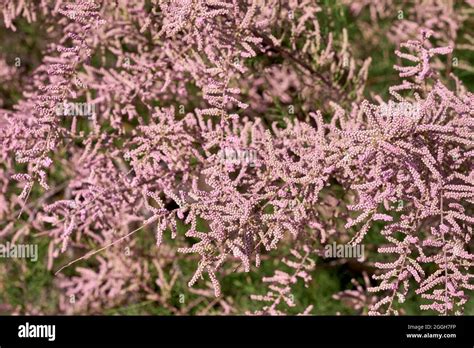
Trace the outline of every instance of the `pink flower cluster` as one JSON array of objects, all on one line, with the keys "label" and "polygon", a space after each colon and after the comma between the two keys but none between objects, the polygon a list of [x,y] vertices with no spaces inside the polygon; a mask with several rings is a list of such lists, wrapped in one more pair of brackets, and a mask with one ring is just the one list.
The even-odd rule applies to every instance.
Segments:
[{"label": "pink flower cluster", "polygon": [[[251,297],[264,305],[254,314],[283,314],[295,305],[292,289],[297,282],[312,283],[326,243],[359,244],[366,242],[369,233],[385,241],[369,247],[363,266],[370,270],[371,281],[364,270],[365,287],[355,280],[356,289],[335,294],[362,313],[377,314],[402,314],[406,297],[419,295],[424,301],[420,308],[446,314],[461,314],[472,285],[472,247],[474,188],[474,96],[453,73],[445,77],[444,60],[451,60],[459,26],[466,20],[463,12],[436,20],[428,14],[441,12],[442,0],[408,10],[403,21],[390,31],[397,40],[424,7],[423,22],[416,24],[416,36],[401,40],[396,54],[399,82],[391,86],[385,99],[365,90],[371,59],[357,57],[345,29],[338,31],[321,27],[322,6],[311,0],[281,2],[277,0],[254,1],[184,0],[162,1],[12,1],[0,5],[0,16],[6,29],[16,31],[20,22],[46,21],[51,27],[43,34],[48,42],[41,62],[28,77],[19,102],[0,111],[0,238],[17,240],[34,236],[48,242],[47,269],[59,271],[55,285],[61,290],[60,311],[66,313],[99,313],[105,308],[126,303],[133,297],[155,301],[167,308],[176,277],[187,277],[188,286],[203,297],[211,298],[224,314],[239,313],[222,289],[221,280],[234,272],[255,272],[262,263],[276,255],[284,261],[272,277],[262,277],[269,291]],[[86,103],[95,111],[91,118],[62,117],[55,112],[59,103]],[[356,16],[368,6],[373,20],[388,15],[376,1],[353,1],[350,8]],[[17,71],[0,56],[0,81],[16,81]],[[222,160],[227,148],[238,154],[252,153],[251,160]],[[177,259],[193,263],[194,274],[182,275]],[[140,237],[152,233],[157,243],[139,249]],[[183,309],[169,308],[177,315],[192,309]],[[444,46],[433,46],[433,37]],[[90,260],[86,267],[75,262]],[[311,305],[302,314],[312,312]]]}]

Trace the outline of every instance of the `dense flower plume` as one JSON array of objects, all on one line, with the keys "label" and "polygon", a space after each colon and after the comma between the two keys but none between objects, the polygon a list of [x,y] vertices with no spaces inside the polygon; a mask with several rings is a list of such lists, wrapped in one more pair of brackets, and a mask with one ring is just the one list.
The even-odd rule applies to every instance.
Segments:
[{"label": "dense flower plume", "polygon": [[[473,23],[474,2],[415,1],[400,10],[392,1],[340,1],[334,10],[315,0],[246,0],[55,1],[5,0],[0,2],[0,22],[4,31],[16,35],[25,27],[42,23],[40,58],[23,69],[21,53],[0,51],[0,213],[0,241],[41,243],[45,246],[44,271],[56,274],[50,285],[58,293],[57,313],[103,313],[108,309],[145,301],[155,303],[168,314],[295,314],[295,289],[318,281],[319,268],[349,268],[354,279],[332,297],[361,314],[406,314],[406,298],[417,298],[420,310],[434,311],[442,315],[461,314],[472,293],[474,174],[474,95],[462,81],[474,69],[460,52],[474,52],[474,33],[465,29]],[[383,91],[370,89],[369,77],[374,58],[358,54],[357,44],[378,44],[387,37],[392,45],[393,77]],[[255,303],[252,310],[240,309],[228,292],[228,279],[242,273],[261,279],[260,293],[247,295]],[[328,258],[324,250],[333,243],[350,247],[365,246],[364,259]],[[332,22],[340,11],[358,20],[361,43],[353,42],[348,29]],[[48,308],[11,304],[10,313],[48,313]],[[21,265],[0,264],[0,282],[8,282],[8,274]],[[298,314],[318,314],[317,303],[304,303]],[[264,264],[277,264],[270,274],[261,271]],[[388,29],[378,24],[389,18]],[[177,289],[181,279],[187,287]]]}]

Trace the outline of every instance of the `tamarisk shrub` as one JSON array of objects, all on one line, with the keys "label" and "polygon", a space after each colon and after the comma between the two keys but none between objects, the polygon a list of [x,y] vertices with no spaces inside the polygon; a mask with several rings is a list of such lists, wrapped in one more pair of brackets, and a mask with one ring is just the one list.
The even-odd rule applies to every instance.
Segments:
[{"label": "tamarisk shrub", "polygon": [[[404,17],[389,27],[398,82],[388,81],[385,97],[370,89],[370,57],[356,55],[364,42],[352,42],[349,30],[334,23],[334,8],[353,13],[366,41],[376,43],[386,36],[367,27],[396,13],[392,1],[342,1],[334,7],[313,0],[291,1],[201,0],[155,1],[7,1],[0,4],[2,30],[17,32],[30,22],[48,23],[42,61],[30,74],[13,68],[0,53],[0,79],[11,88],[20,81],[28,81],[20,97],[0,112],[0,238],[15,241],[34,237],[48,244],[45,268],[57,274],[51,286],[60,293],[56,310],[61,313],[95,313],[150,300],[168,314],[318,314],[316,302],[299,310],[296,288],[302,283],[309,292],[320,268],[331,268],[336,263],[323,258],[324,245],[332,243],[367,246],[367,253],[350,285],[332,296],[362,314],[404,314],[407,297],[417,298],[420,309],[446,314],[462,314],[472,289],[472,213],[474,193],[474,96],[454,73],[452,60],[457,44],[469,52],[473,37],[461,28],[469,21],[471,2],[451,7],[443,1],[416,1],[403,11]],[[240,308],[224,284],[234,273],[258,274],[268,289],[248,295],[259,307],[255,310]],[[87,117],[65,117],[56,112],[62,103],[85,103],[93,113]],[[13,308],[14,313],[43,313],[46,308]],[[262,274],[262,264],[276,264],[273,274]],[[349,269],[353,263],[347,256],[336,262]],[[361,19],[365,9],[369,9],[369,22]],[[459,69],[470,71],[467,62]]]}]

